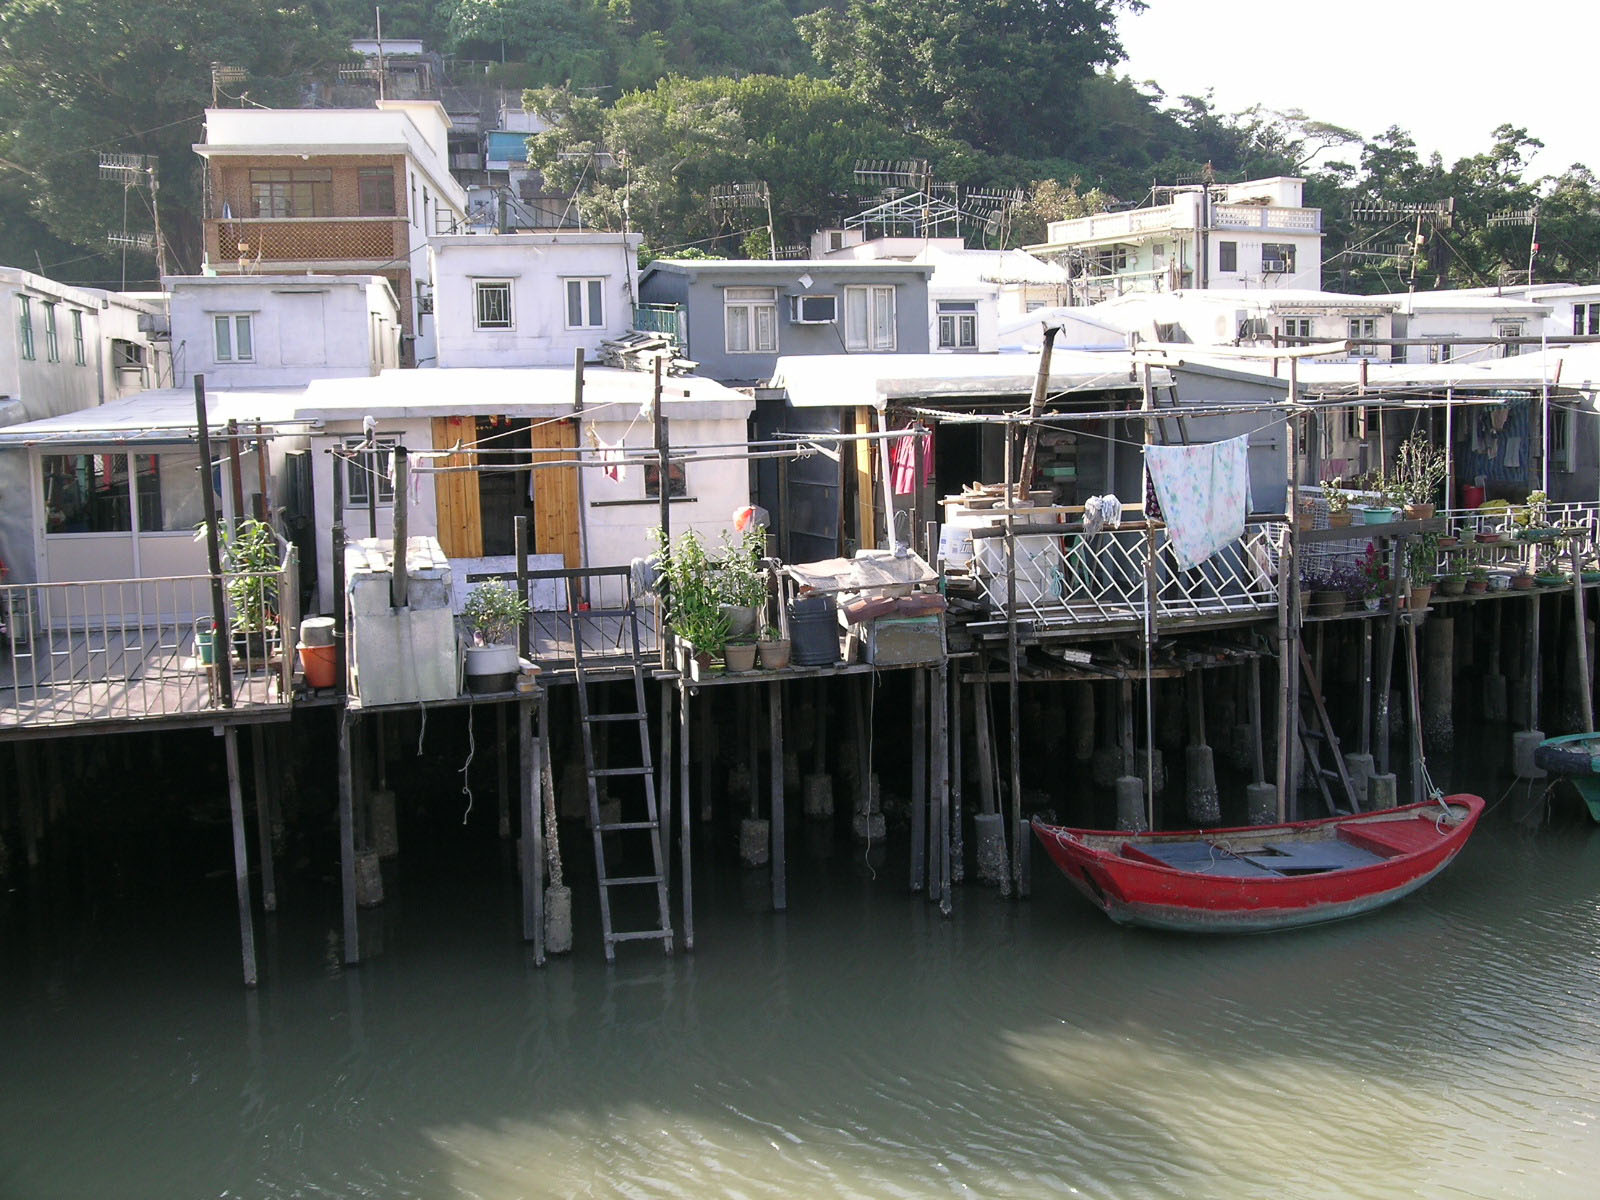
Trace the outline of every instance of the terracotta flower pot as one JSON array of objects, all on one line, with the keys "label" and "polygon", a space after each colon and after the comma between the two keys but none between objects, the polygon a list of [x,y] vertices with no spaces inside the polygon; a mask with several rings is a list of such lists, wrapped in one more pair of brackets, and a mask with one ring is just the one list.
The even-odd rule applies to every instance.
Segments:
[{"label": "terracotta flower pot", "polygon": [[1405,505],[1405,515],[1407,520],[1424,520],[1431,519],[1435,513],[1435,505],[1431,503],[1414,503]]},{"label": "terracotta flower pot", "polygon": [[1427,608],[1432,598],[1433,585],[1427,584],[1425,585],[1413,585],[1409,590],[1407,607],[1414,612]]}]

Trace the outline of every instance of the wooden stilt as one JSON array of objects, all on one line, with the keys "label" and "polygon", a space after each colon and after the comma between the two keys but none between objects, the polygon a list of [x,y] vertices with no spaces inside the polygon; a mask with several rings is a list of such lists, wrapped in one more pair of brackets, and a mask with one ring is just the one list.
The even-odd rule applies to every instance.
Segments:
[{"label": "wooden stilt", "polygon": [[1399,567],[1399,543],[1397,539],[1391,545],[1389,566],[1391,586],[1389,612],[1385,623],[1378,657],[1376,766],[1378,775],[1388,775],[1390,771],[1389,756],[1392,722],[1389,693],[1391,688],[1393,664],[1398,638],[1401,586]]},{"label": "wooden stilt", "polygon": [[351,745],[351,727],[353,719],[348,710],[341,710],[338,719],[339,814],[344,947],[344,963],[352,965],[360,961],[359,935],[356,884],[354,811],[354,787]]},{"label": "wooden stilt", "polygon": [[1582,720],[1582,728],[1587,731],[1595,729],[1594,718],[1592,664],[1590,663],[1583,589],[1581,551],[1576,539],[1572,544],[1571,563],[1576,650],[1576,663]]},{"label": "wooden stilt", "polygon": [[523,938],[533,943],[535,965],[543,965],[545,960],[544,921],[543,917],[544,861],[541,746],[534,734],[534,699],[523,699],[518,702],[519,767],[521,802],[521,876],[523,899]]},{"label": "wooden stilt", "polygon": [[948,667],[944,666],[951,716],[949,733],[950,749],[948,766],[949,774],[949,819],[946,830],[949,846],[947,860],[949,883],[964,882],[963,798],[963,755],[964,739],[962,705],[962,689],[958,678],[949,673]]},{"label": "wooden stilt", "polygon": [[1260,657],[1251,657],[1249,664],[1249,690],[1248,701],[1254,763],[1254,782],[1265,783],[1265,758],[1262,707],[1261,662]]},{"label": "wooden stilt", "polygon": [[[785,802],[783,760],[783,714],[781,682],[775,680],[767,684],[769,717],[770,754],[770,846],[772,899],[774,910],[785,911],[787,906]],[[752,790],[756,786],[752,779]]]},{"label": "wooden stilt", "polygon": [[[497,784],[497,834],[502,841],[510,838],[510,771],[506,705],[495,704],[498,779]],[[381,772],[383,759],[383,745],[380,727],[379,742],[379,759]],[[526,761],[520,765],[520,774],[526,775]]]},{"label": "wooden stilt", "polygon": [[43,830],[42,811],[39,796],[39,785],[34,744],[28,741],[16,742],[16,749],[19,798],[18,818],[23,838],[25,861],[30,869],[38,867],[40,859],[39,845]]},{"label": "wooden stilt", "polygon": [[249,987],[257,986],[258,978],[249,879],[249,869],[236,727],[230,724],[223,730],[235,868],[236,890],[241,936],[244,984]]},{"label": "wooden stilt", "polygon": [[972,690],[975,736],[975,746],[979,761],[980,807],[983,814],[990,815],[998,813],[995,758],[992,747],[988,687],[987,683],[972,683]]},{"label": "wooden stilt", "polygon": [[691,859],[692,829],[692,806],[689,788],[691,748],[690,735],[691,728],[690,691],[686,682],[680,678],[678,686],[680,749],[679,763],[681,886],[681,910],[685,949],[692,952],[694,945]]},{"label": "wooden stilt", "polygon": [[930,869],[930,898],[938,901],[945,916],[951,912],[951,819],[949,729],[949,690],[948,667],[942,660],[936,670],[930,672],[936,701],[933,707],[932,770],[932,801],[930,805],[930,836],[932,865]]},{"label": "wooden stilt", "polygon": [[673,867],[671,862],[673,786],[673,688],[669,681],[663,680],[659,686],[660,712],[660,755],[657,767],[657,786],[659,806],[658,830],[661,846],[661,858],[666,887],[670,897]]},{"label": "wooden stilt", "polygon": [[254,790],[264,912],[275,912],[277,907],[270,813],[271,806],[265,750],[265,737],[263,727],[258,724],[251,727],[251,743]]},{"label": "wooden stilt", "polygon": [[1541,678],[1541,597],[1536,594],[1530,598],[1528,629],[1528,664],[1529,710],[1528,729],[1533,730],[1539,729],[1540,714],[1539,709]]},{"label": "wooden stilt", "polygon": [[868,707],[865,702],[865,692],[874,685],[869,677],[851,689],[856,731],[855,742],[857,753],[857,786],[858,792],[856,813],[871,814],[871,739],[872,735],[867,716]]},{"label": "wooden stilt", "polygon": [[919,893],[925,885],[925,840],[927,827],[928,781],[928,701],[927,672],[917,669],[912,672],[911,736],[910,857],[910,891]]},{"label": "wooden stilt", "polygon": [[1361,632],[1360,684],[1358,753],[1365,756],[1371,753],[1371,736],[1373,653],[1372,622],[1368,620],[1359,621]]}]

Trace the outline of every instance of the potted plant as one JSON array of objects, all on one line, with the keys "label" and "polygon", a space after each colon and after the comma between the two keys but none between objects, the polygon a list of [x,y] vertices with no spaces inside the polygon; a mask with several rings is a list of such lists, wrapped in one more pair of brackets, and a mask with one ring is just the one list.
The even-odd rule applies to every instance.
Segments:
[{"label": "potted plant", "polygon": [[1441,596],[1458,596],[1464,594],[1468,577],[1467,569],[1463,565],[1454,564],[1449,571],[1441,575],[1438,582],[1438,590]]},{"label": "potted plant", "polygon": [[788,667],[791,654],[791,642],[782,636],[781,631],[775,626],[769,624],[763,626],[757,643],[757,647],[760,664],[763,668],[776,670]]},{"label": "potted plant", "polygon": [[758,644],[753,636],[742,634],[729,637],[724,646],[723,655],[726,670],[730,673],[743,673],[754,669],[758,651]]},{"label": "potted plant", "polygon": [[1487,567],[1476,563],[1468,569],[1464,590],[1465,594],[1484,594],[1488,589],[1489,584]]},{"label": "potted plant", "polygon": [[1362,582],[1362,602],[1369,611],[1375,611],[1381,606],[1384,589],[1389,579],[1388,568],[1374,544],[1369,542],[1362,558],[1356,567]]},{"label": "potted plant", "polygon": [[715,660],[724,655],[729,635],[729,620],[715,601],[697,593],[687,593],[672,599],[670,621],[675,636],[679,639],[685,660],[682,665],[696,681],[709,672]]},{"label": "potted plant", "polygon": [[721,609],[721,597],[717,578],[718,566],[707,552],[699,534],[691,528],[669,543],[658,527],[651,532],[656,542],[659,562],[659,585],[665,592],[665,620],[682,647],[683,655],[680,667],[698,676],[698,671],[708,670],[713,660],[721,656],[730,631],[730,622]]},{"label": "potted plant", "polygon": [[757,611],[765,605],[768,593],[767,578],[761,566],[761,559],[765,551],[765,534],[752,525],[737,541],[724,540],[723,552],[713,565],[713,575],[720,602],[729,619],[731,638],[753,640],[756,632]]},{"label": "potted plant", "polygon": [[472,643],[466,647],[466,690],[475,694],[513,690],[519,670],[518,648],[512,638],[529,611],[528,602],[513,587],[497,577],[475,585],[468,594],[462,610],[462,618],[472,636]]},{"label": "potted plant", "polygon": [[[237,657],[265,663],[272,645],[277,619],[278,573],[282,565],[282,551],[276,534],[266,522],[248,518],[239,521],[230,529],[226,522],[219,524],[218,536],[225,591],[231,611],[231,629],[234,652]],[[207,532],[206,522],[196,526],[195,541],[205,540]]]},{"label": "potted plant", "polygon": [[1352,523],[1349,495],[1342,490],[1340,477],[1336,477],[1331,480],[1321,481],[1320,486],[1329,514],[1328,522],[1330,528],[1348,527]]},{"label": "potted plant", "polygon": [[1432,518],[1435,510],[1434,498],[1447,473],[1447,456],[1445,450],[1433,446],[1423,431],[1418,430],[1400,444],[1396,459],[1396,480],[1408,519],[1420,520]]}]

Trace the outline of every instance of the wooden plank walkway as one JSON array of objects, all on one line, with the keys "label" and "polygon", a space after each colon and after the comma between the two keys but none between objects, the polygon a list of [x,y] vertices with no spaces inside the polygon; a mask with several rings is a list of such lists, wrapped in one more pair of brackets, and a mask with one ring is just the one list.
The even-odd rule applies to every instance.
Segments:
[{"label": "wooden plank walkway", "polygon": [[[197,657],[191,625],[148,628],[124,625],[69,633],[36,632],[31,638],[0,644],[0,733],[89,723],[157,721],[220,714],[217,673]],[[280,695],[279,676],[256,661],[232,664],[235,709],[289,709],[288,697]]]}]

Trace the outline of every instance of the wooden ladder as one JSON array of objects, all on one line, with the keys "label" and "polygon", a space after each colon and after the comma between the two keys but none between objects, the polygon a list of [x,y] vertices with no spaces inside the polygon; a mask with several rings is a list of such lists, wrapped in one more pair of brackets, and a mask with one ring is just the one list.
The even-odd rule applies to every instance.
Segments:
[{"label": "wooden ladder", "polygon": [[[1315,728],[1306,722],[1304,702],[1297,707],[1299,729],[1298,734],[1310,769],[1329,815],[1339,815],[1341,811],[1351,813],[1361,811],[1355,788],[1344,761],[1338,738],[1334,732],[1323,698],[1319,681],[1305,647],[1302,643],[1298,648],[1303,699],[1309,699],[1317,721]],[[1342,810],[1338,806],[1329,785],[1334,780],[1338,781],[1349,808]],[[1324,744],[1328,747],[1333,763],[1332,769],[1322,763],[1321,749]]]},{"label": "wooden ladder", "polygon": [[[594,848],[606,961],[614,961],[617,942],[659,939],[667,955],[673,952],[674,935],[671,922],[645,693],[644,666],[640,652],[638,617],[626,568],[621,573],[628,596],[623,608],[589,608],[580,603],[576,587],[569,583],[568,610],[591,826]],[[623,622],[622,638],[617,639],[628,651],[624,665],[610,657],[604,666],[627,665],[634,683],[632,711],[595,713],[589,699],[596,665],[584,655],[585,630],[599,631],[606,619]],[[640,760],[639,765],[597,768],[594,741],[594,726],[633,721],[639,732]],[[654,887],[656,895],[656,925],[644,928],[616,930],[611,905],[612,889]],[[649,840],[652,873],[640,875],[613,875],[608,864],[606,837],[609,833],[618,835],[613,850],[620,859],[642,833]],[[642,784],[642,793],[623,800],[619,820],[602,822],[597,781],[601,779]]]}]

